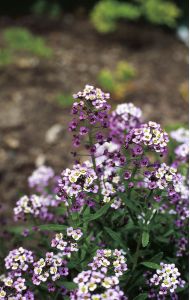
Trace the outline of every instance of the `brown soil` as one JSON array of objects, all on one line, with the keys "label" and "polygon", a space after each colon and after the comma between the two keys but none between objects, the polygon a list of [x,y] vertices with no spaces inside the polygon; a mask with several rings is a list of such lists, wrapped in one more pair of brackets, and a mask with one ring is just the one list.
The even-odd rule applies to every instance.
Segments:
[{"label": "brown soil", "polygon": [[[87,20],[75,20],[66,16],[62,24],[47,24],[43,22],[34,21],[29,18],[16,20],[0,20],[1,29],[11,25],[26,25],[35,32],[44,36],[54,51],[54,59],[47,61],[40,61],[23,57],[19,57],[15,65],[0,69],[0,138],[1,142],[0,157],[0,177],[1,183],[0,190],[3,212],[7,211],[8,205],[13,206],[21,191],[26,191],[26,181],[27,177],[35,167],[35,164],[44,159],[46,164],[55,168],[58,173],[71,162],[71,138],[67,131],[67,126],[69,119],[69,109],[63,109],[55,100],[55,95],[60,92],[71,94],[83,88],[84,84],[88,83],[96,85],[98,72],[104,67],[113,68],[118,60],[126,60],[134,65],[138,71],[138,75],[134,82],[134,88],[128,93],[123,101],[131,101],[143,108],[145,119],[158,121],[165,125],[177,122],[187,123],[188,109],[187,103],[182,99],[178,88],[188,77],[188,50],[174,35],[159,28],[150,28],[145,26],[129,25],[121,28],[115,35],[101,36],[95,32]],[[46,137],[48,129],[55,124],[59,124],[63,127],[57,139],[52,143],[47,143]]]}]

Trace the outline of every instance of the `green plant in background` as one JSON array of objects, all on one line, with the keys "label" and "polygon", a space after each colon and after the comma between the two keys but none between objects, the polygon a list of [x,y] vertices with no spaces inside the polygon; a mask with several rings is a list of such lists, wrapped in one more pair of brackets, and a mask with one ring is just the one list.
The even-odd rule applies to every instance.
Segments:
[{"label": "green plant in background", "polygon": [[7,48],[13,51],[18,51],[23,50],[40,57],[49,58],[52,56],[52,49],[46,46],[46,44],[43,38],[34,35],[28,30],[24,28],[18,27],[12,27],[14,28],[9,28],[4,31],[3,34],[3,38],[5,42]]},{"label": "green plant in background", "polygon": [[69,95],[62,93],[60,93],[55,96],[55,100],[64,108],[71,107],[71,106],[73,103],[73,97]]},{"label": "green plant in background", "polygon": [[109,90],[113,93],[116,98],[124,97],[122,96],[127,93],[128,90],[130,90],[132,81],[136,76],[137,72],[135,68],[130,64],[126,61],[121,61],[119,62],[118,62],[114,71],[110,70],[106,68],[101,70],[98,76],[98,81],[99,83],[104,89]]},{"label": "green plant in background", "polygon": [[117,21],[122,19],[127,20],[134,21],[140,18],[145,18],[148,22],[159,25],[166,25],[173,28],[176,24],[177,19],[180,15],[180,11],[178,7],[173,3],[169,1],[157,0],[139,0],[130,2],[128,1],[122,2],[115,0],[102,0],[96,4],[91,14],[91,19],[96,29],[100,32],[104,33],[113,31],[116,29]]},{"label": "green plant in background", "polygon": [[9,65],[10,64],[13,62],[13,58],[11,52],[6,49],[0,49],[0,67]]},{"label": "green plant in background", "polygon": [[30,31],[24,28],[18,27],[12,27],[4,30],[2,34],[4,45],[5,46],[0,49],[0,66],[5,66],[15,62],[17,57],[20,52],[25,52],[40,58],[48,59],[52,57],[53,53],[52,49],[46,45],[45,40],[41,37],[36,36],[31,33]]},{"label": "green plant in background", "polygon": [[59,4],[55,2],[53,3],[49,3],[45,0],[37,0],[32,7],[31,10],[33,14],[40,16],[46,15],[47,16],[51,19],[56,19],[60,17],[61,13],[61,8]]}]

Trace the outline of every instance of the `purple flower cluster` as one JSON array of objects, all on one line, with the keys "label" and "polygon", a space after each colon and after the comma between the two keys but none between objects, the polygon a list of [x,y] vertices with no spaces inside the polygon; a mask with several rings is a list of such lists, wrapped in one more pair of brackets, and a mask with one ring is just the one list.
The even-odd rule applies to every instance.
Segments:
[{"label": "purple flower cluster", "polygon": [[0,278],[0,299],[3,300],[8,300],[6,299],[13,300],[34,300],[34,293],[27,289],[26,282],[25,278],[18,277],[14,277],[10,275],[7,276],[3,275]]},{"label": "purple flower cluster", "polygon": [[79,92],[72,97],[80,101],[78,102],[74,102],[72,109],[72,114],[75,116],[72,121],[69,125],[69,130],[73,132],[74,141],[73,145],[76,147],[80,145],[80,139],[87,134],[88,134],[89,128],[88,126],[101,126],[107,129],[108,125],[108,117],[107,113],[110,109],[110,105],[108,105],[107,101],[110,97],[110,95],[101,91],[101,89],[88,85],[86,85],[83,91]]},{"label": "purple flower cluster", "polygon": [[179,192],[180,191],[181,181],[181,177],[178,173],[177,175],[177,169],[174,168],[166,165],[167,164],[163,163],[157,167],[155,167],[153,171],[146,171],[145,173],[146,183],[148,184],[148,188],[151,189],[155,189],[157,188],[162,190],[166,189],[171,192],[170,193],[170,194]]},{"label": "purple flower cluster", "polygon": [[112,268],[115,276],[119,277],[120,276],[127,270],[127,266],[125,256],[124,257],[125,252],[123,250],[119,250],[115,249],[116,250],[104,249],[100,249],[102,250],[97,250],[96,256],[94,256],[92,262],[88,265],[90,266],[92,270],[104,269],[107,274],[109,268]]},{"label": "purple flower cluster", "polygon": [[53,196],[54,195],[38,195],[34,194],[30,196],[22,196],[16,203],[16,207],[15,205],[14,212],[15,220],[24,219],[28,216],[31,215],[35,217],[37,217],[43,220],[51,220],[55,217],[54,216],[53,214],[49,212],[49,208],[52,207],[57,207],[59,203]]},{"label": "purple flower cluster", "polygon": [[[125,259],[123,250],[116,250],[105,249],[97,251],[96,255],[91,263],[89,263],[90,270],[83,271],[76,276],[73,281],[78,285],[77,290],[72,293],[70,299],[75,300],[83,300],[87,299],[98,300],[105,299],[116,300],[114,299],[123,300],[128,299],[120,289],[119,284],[119,277],[124,274],[127,269],[126,259]],[[103,289],[103,292],[97,292]]]},{"label": "purple flower cluster", "polygon": [[74,165],[72,169],[68,169],[68,168],[62,172],[61,177],[61,178],[58,182],[58,187],[59,189],[57,195],[58,199],[64,202],[66,206],[69,206],[71,201],[72,208],[78,210],[83,206],[88,199],[87,195],[90,193],[96,194],[98,190],[98,186],[96,182],[97,177],[95,172],[92,167],[92,164],[87,161],[82,164],[82,165],[78,164]]},{"label": "purple flower cluster", "polygon": [[33,253],[21,247],[20,248],[10,251],[8,255],[5,259],[5,266],[7,270],[17,271],[17,272],[21,271],[25,271],[30,267],[28,266],[34,262],[34,260]]},{"label": "purple flower cluster", "polygon": [[173,139],[179,143],[181,144],[179,145],[178,145],[174,151],[176,156],[176,159],[173,164],[177,166],[178,166],[182,163],[184,163],[188,162],[189,156],[189,130],[182,128],[180,128],[176,130],[171,132],[170,135]]},{"label": "purple flower cluster", "polygon": [[32,174],[31,175],[28,179],[29,187],[31,188],[35,188],[38,192],[42,192],[49,184],[50,180],[54,178],[55,174],[54,175],[54,170],[50,167],[44,166],[40,166],[38,169],[34,170]]},{"label": "purple flower cluster", "polygon": [[34,294],[28,290],[26,283],[26,279],[22,276],[27,272],[30,270],[33,265],[34,261],[34,257],[32,252],[21,247],[20,248],[10,251],[8,255],[5,259],[5,267],[8,271],[8,274],[0,276],[0,299],[4,300],[7,299],[11,299],[22,300],[20,299],[33,300],[34,298]]},{"label": "purple flower cluster", "polygon": [[189,139],[189,130],[188,130],[184,128],[177,128],[179,129],[170,132],[170,136],[175,140],[180,143],[188,143]]},{"label": "purple flower cluster", "polygon": [[68,268],[66,267],[67,261],[63,260],[62,253],[54,254],[53,252],[49,252],[47,253],[46,254],[45,259],[42,258],[38,260],[38,261],[34,263],[34,271],[32,279],[34,285],[41,285],[39,284],[46,282],[50,278],[53,282],[57,280],[62,276],[67,276],[68,274]]},{"label": "purple flower cluster", "polygon": [[[160,263],[160,269],[157,269],[155,274],[146,282],[148,283],[150,287],[154,287],[155,292],[162,296],[164,296],[163,299],[165,299],[165,296],[175,294],[176,289],[179,287],[184,287],[185,282],[180,278],[180,274],[178,270],[175,265],[176,264],[172,264]],[[155,299],[155,295],[151,296],[152,293],[150,293],[149,298],[151,298]]]},{"label": "purple flower cluster", "polygon": [[135,104],[129,103],[122,103],[124,104],[117,105],[116,109],[111,113],[109,120],[109,124],[110,134],[113,140],[118,143],[122,144],[126,134],[132,129],[140,126],[140,121],[142,113],[142,111],[138,108],[133,105]]},{"label": "purple flower cluster", "polygon": [[182,257],[186,254],[188,253],[188,239],[186,237],[182,237],[178,239],[176,244],[177,248],[177,251],[176,256],[178,257]]},{"label": "purple flower cluster", "polygon": [[67,230],[67,237],[69,237],[69,240],[68,238],[64,239],[64,235],[61,233],[57,233],[53,239],[51,243],[51,246],[56,248],[61,251],[62,254],[68,256],[66,257],[70,257],[72,253],[73,252],[77,252],[78,250],[78,246],[76,242],[74,241],[78,241],[81,237],[83,234],[81,230],[79,229],[74,229],[71,227],[70,226]]},{"label": "purple flower cluster", "polygon": [[143,154],[143,147],[148,147],[148,149],[153,150],[156,152],[163,154],[167,152],[167,145],[169,141],[169,138],[167,133],[161,129],[161,127],[158,123],[150,121],[146,124],[142,124],[139,128],[135,128],[133,129],[127,134],[126,139],[126,147],[128,147],[132,143],[139,145],[138,150],[139,154]]}]

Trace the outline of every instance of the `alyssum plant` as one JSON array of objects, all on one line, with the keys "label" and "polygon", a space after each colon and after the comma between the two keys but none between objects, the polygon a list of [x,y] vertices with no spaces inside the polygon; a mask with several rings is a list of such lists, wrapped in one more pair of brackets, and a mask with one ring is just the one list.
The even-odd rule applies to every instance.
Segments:
[{"label": "alyssum plant", "polygon": [[76,94],[72,109],[73,118],[69,126],[69,131],[73,133],[73,147],[83,146],[81,151],[72,150],[76,161],[73,167],[65,169],[58,178],[50,167],[42,166],[33,172],[27,181],[32,191],[31,196],[21,196],[14,209],[15,220],[26,221],[21,234],[27,246],[20,245],[20,236],[15,248],[5,258],[5,270],[1,278],[0,299],[18,300],[47,299],[95,300],[104,299],[114,300],[135,299],[187,299],[187,245],[188,189],[187,185],[188,131],[182,128],[171,133],[176,149],[172,152],[168,134],[155,122],[142,123],[141,110],[131,103],[118,105],[111,113],[108,102],[110,95],[92,86],[86,85],[83,91]]}]

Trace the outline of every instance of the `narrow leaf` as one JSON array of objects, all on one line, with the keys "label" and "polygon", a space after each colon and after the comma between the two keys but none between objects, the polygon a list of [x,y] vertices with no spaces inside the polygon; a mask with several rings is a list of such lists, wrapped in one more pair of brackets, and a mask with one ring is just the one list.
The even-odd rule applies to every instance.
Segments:
[{"label": "narrow leaf", "polygon": [[86,222],[98,219],[100,217],[106,213],[110,206],[110,204],[108,203],[101,208],[95,213],[90,215],[84,216],[83,221]]},{"label": "narrow leaf", "polygon": [[144,300],[148,298],[148,294],[146,293],[142,293],[144,294],[141,294],[135,297],[134,300]]},{"label": "narrow leaf", "polygon": [[118,243],[116,244],[123,246],[121,247],[126,248],[122,241],[122,239],[119,233],[118,233],[107,227],[104,227],[105,230],[112,239]]},{"label": "narrow leaf", "polygon": [[149,241],[149,233],[146,231],[144,231],[142,235],[142,246],[145,247],[148,245]]},{"label": "narrow leaf", "polygon": [[46,224],[38,226],[39,229],[49,231],[61,231],[67,229],[67,226],[66,225],[56,224]]},{"label": "narrow leaf", "polygon": [[161,268],[160,265],[157,264],[152,262],[142,262],[141,264],[149,268],[154,269],[160,269]]}]

